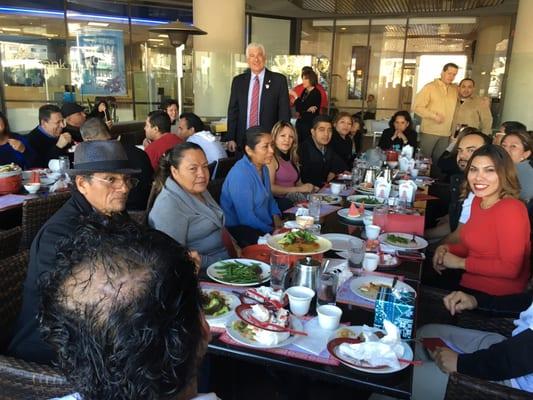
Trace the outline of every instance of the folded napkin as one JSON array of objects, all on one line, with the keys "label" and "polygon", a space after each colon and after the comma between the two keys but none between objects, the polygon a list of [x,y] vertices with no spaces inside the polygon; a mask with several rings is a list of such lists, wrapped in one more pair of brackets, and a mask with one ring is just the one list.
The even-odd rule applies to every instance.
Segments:
[{"label": "folded napkin", "polygon": [[69,176],[67,175],[69,174],[64,174],[61,178],[54,183],[49,189],[50,194],[51,193],[67,189],[71,181]]},{"label": "folded napkin", "polygon": [[340,259],[329,259],[329,263],[327,268],[327,272],[333,273],[337,275],[338,284],[337,285],[337,290],[341,287],[343,283],[350,279],[353,275],[353,274],[348,265],[348,261]]},{"label": "folded napkin", "polygon": [[272,236],[272,235],[268,233],[263,236],[260,236],[257,241],[257,244],[267,244],[268,239]]},{"label": "folded napkin", "polygon": [[359,361],[363,361],[374,367],[385,365],[394,369],[399,369],[400,365],[398,358],[402,357],[404,353],[404,349],[402,345],[398,328],[389,321],[385,320],[384,325],[386,335],[380,339],[374,334],[369,331],[367,327],[363,329],[363,334],[365,338],[364,342],[352,344],[346,343],[342,343],[339,347],[340,354]]},{"label": "folded napkin", "polygon": [[304,331],[308,333],[308,336],[300,336],[297,340],[293,342],[294,345],[306,351],[315,355],[319,355],[321,353],[327,348],[327,344],[332,333],[332,331],[325,330],[319,326],[318,320],[317,316],[305,323],[304,327]]}]

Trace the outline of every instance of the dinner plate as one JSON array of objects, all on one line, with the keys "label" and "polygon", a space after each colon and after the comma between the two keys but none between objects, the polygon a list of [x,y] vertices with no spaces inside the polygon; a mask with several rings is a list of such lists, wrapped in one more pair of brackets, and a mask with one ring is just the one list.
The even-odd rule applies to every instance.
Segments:
[{"label": "dinner plate", "polygon": [[321,235],[324,238],[328,239],[332,245],[331,249],[335,251],[348,251],[350,247],[350,240],[358,238],[353,236],[345,234],[330,233]]},{"label": "dinner plate", "polygon": [[268,237],[267,244],[271,249],[281,252],[285,254],[306,255],[310,255],[323,253],[330,250],[332,247],[332,243],[327,239],[320,236],[316,236],[319,247],[315,250],[308,252],[292,252],[285,250],[279,242],[285,235],[287,233],[283,233]]},{"label": "dinner plate", "polygon": [[213,289],[209,289],[201,289],[203,293],[209,294],[214,291],[219,292],[225,299],[228,305],[229,311],[223,314],[216,316],[211,316],[204,313],[205,317],[208,322],[219,322],[235,314],[235,310],[241,303],[238,297],[233,294],[221,290]]},{"label": "dinner plate", "polygon": [[356,191],[367,195],[369,194],[372,195],[374,194],[374,188],[367,188],[360,185],[359,184],[356,188]]},{"label": "dinner plate", "polygon": [[[391,287],[393,282],[394,277],[388,277],[376,275],[368,275],[355,278],[350,282],[350,288],[352,292],[368,301],[375,302],[379,289],[373,291],[367,292],[361,290],[361,286],[362,287],[371,283],[378,285],[382,285],[386,286]],[[403,291],[413,292],[416,297],[416,292],[414,288],[407,284],[403,282],[398,280],[395,285],[396,290]]]},{"label": "dinner plate", "polygon": [[[416,243],[410,242],[413,237],[412,234],[396,232],[388,232],[380,235],[378,239],[379,239],[380,243],[383,243],[397,250],[403,250],[407,249],[414,250],[422,250],[428,246],[428,242],[423,238],[415,235],[415,239]],[[409,240],[409,244],[400,244],[391,242],[386,238],[390,235],[394,235],[399,236],[408,240]]]},{"label": "dinner plate", "polygon": [[366,216],[371,216],[372,212],[368,210],[365,210],[364,214],[357,217],[352,217],[348,215],[349,209],[350,208],[345,208],[337,211],[337,213],[340,217],[344,218],[349,221],[354,222],[363,222],[363,218]]},{"label": "dinner plate", "polygon": [[[270,265],[266,263],[260,261],[249,259],[241,258],[232,259],[222,260],[212,264],[207,268],[206,272],[209,278],[217,282],[229,285],[236,286],[253,286],[262,283],[267,282],[270,278],[271,274],[270,269]],[[261,267],[262,271],[261,275],[259,280],[253,282],[247,283],[234,283],[225,281],[221,275],[215,268],[221,266],[225,263],[231,262],[239,262],[248,265],[257,264]]]},{"label": "dinner plate", "polygon": [[360,206],[364,200],[369,198],[375,200],[380,201],[380,203],[378,204],[369,204],[365,203],[365,208],[368,209],[372,209],[376,207],[385,204],[382,202],[376,197],[372,195],[354,195],[352,196],[347,197],[347,201],[352,202],[353,202],[357,205]]},{"label": "dinner plate", "polygon": [[[229,336],[234,340],[239,343],[253,348],[264,349],[279,348],[291,343],[297,338],[295,335],[291,335],[285,340],[276,344],[271,345],[261,344],[254,340],[248,338],[244,336],[237,330],[233,328],[233,323],[241,320],[236,316],[226,322],[226,331]],[[303,326],[300,320],[296,318],[291,315],[290,318],[291,324],[291,328],[299,331],[303,331]]]},{"label": "dinner plate", "polygon": [[[364,372],[375,374],[387,374],[397,372],[402,370],[409,366],[409,363],[400,362],[400,368],[393,368],[388,366],[374,367],[362,364],[361,361],[340,353],[338,350],[340,345],[343,343],[357,343],[360,339],[356,339],[363,330],[363,326],[350,326],[341,328],[334,333],[327,344],[327,349],[332,356],[340,362],[348,367]],[[404,353],[401,358],[407,360],[412,361],[414,356],[411,348],[406,342],[401,342],[401,344],[404,349]],[[349,337],[342,337],[340,333],[341,331],[345,335],[347,331],[351,333]],[[373,332],[380,331],[380,329],[368,327],[368,329]]]},{"label": "dinner plate", "polygon": [[339,204],[342,200],[342,196],[338,195],[330,194],[318,193],[314,194],[321,197],[321,203],[323,204],[334,205]]}]

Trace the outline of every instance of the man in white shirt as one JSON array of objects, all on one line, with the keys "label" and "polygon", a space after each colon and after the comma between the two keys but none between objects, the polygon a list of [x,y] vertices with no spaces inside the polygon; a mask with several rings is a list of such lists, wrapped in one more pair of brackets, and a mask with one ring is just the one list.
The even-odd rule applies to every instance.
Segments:
[{"label": "man in white shirt", "polygon": [[179,118],[178,135],[184,140],[197,144],[201,147],[205,154],[209,164],[222,158],[226,158],[227,154],[219,140],[212,133],[205,129],[204,125],[200,118],[195,113],[182,113]]},{"label": "man in white shirt", "polygon": [[140,226],[120,216],[106,222],[93,215],[82,221],[72,236],[59,242],[55,268],[42,276],[42,309],[40,321],[43,338],[60,354],[58,360],[59,368],[73,387],[73,393],[63,399],[88,399],[111,400],[154,399],[180,400],[217,399],[214,394],[198,397],[196,385],[198,365],[207,348],[209,328],[201,309],[201,300],[195,266],[186,249],[165,234],[150,228]]}]

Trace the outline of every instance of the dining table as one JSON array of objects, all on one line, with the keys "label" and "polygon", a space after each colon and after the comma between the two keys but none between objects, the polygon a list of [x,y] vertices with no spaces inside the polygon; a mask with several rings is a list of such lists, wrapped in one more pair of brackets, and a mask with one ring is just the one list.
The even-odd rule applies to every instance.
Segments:
[{"label": "dining table", "polygon": [[[406,399],[412,398],[413,369],[417,366],[410,366],[397,372],[385,374],[379,374],[364,372],[350,368],[338,363],[319,363],[312,357],[294,357],[290,354],[267,351],[235,344],[223,339],[223,332],[212,332],[212,339],[208,346],[208,353],[226,358],[230,358],[239,362],[256,364],[283,371],[332,383],[336,385],[343,385],[366,392],[380,393],[397,398]],[[358,237],[364,232],[364,224],[348,222],[339,217],[335,211],[321,218],[321,234],[332,233],[340,233]],[[420,285],[422,269],[422,261],[403,260],[396,268],[382,271],[386,274],[389,273],[393,276],[400,276],[404,281],[418,292]],[[351,304],[336,303],[343,311],[341,324],[354,325],[367,325],[372,326],[374,321],[374,310]],[[323,255],[325,259],[338,259],[339,255],[335,252],[330,250]],[[416,334],[417,323],[416,312],[418,307],[416,304],[412,335]],[[204,275],[200,278],[205,282],[209,282],[209,278]],[[414,345],[412,341],[408,341],[409,346],[414,350]],[[347,206],[344,198],[342,206]]]}]

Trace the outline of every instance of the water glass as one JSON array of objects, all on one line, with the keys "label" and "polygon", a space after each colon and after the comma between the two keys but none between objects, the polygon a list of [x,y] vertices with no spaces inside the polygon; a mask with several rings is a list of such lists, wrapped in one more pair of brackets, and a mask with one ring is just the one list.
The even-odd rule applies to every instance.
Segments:
[{"label": "water glass", "polygon": [[362,240],[358,239],[351,239],[349,243],[350,245],[348,252],[349,256],[350,266],[353,267],[358,266],[362,263],[364,256],[365,248],[365,244]]},{"label": "water glass", "polygon": [[338,280],[338,278],[336,274],[329,272],[321,272],[319,276],[319,280],[317,286],[317,307],[324,305],[331,304],[335,304]]},{"label": "water glass", "polygon": [[70,167],[70,161],[68,157],[69,156],[60,156],[59,159],[59,170],[61,173],[65,173]]},{"label": "water glass", "polygon": [[270,285],[273,289],[278,290],[284,290],[285,279],[289,270],[290,260],[290,255],[272,251],[270,258],[271,270],[271,276]]},{"label": "water glass", "polygon": [[387,205],[382,207],[375,207],[373,213],[373,223],[381,228],[382,231],[384,231],[387,223],[388,215],[388,209]]},{"label": "water glass", "polygon": [[308,205],[309,215],[313,217],[315,221],[315,223],[318,223],[320,218],[321,196],[315,194],[311,194],[309,197],[309,201]]}]

